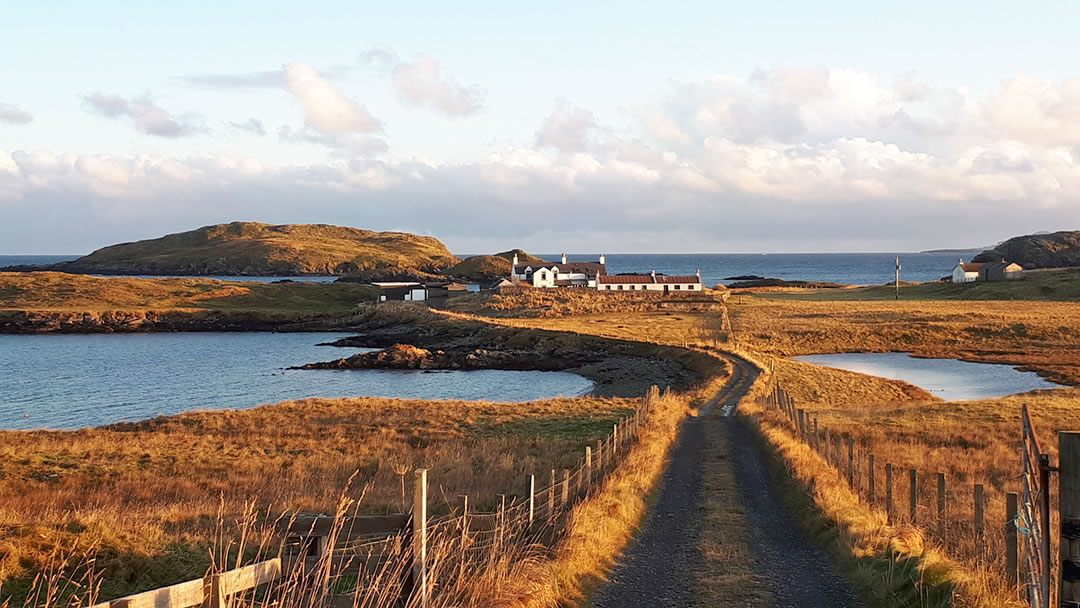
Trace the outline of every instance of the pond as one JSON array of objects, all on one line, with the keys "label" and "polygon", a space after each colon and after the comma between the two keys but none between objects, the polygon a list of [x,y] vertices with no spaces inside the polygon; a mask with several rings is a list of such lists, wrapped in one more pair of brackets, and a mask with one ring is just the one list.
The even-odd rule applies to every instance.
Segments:
[{"label": "pond", "polygon": [[433,372],[374,370],[285,370],[290,366],[341,358],[372,349],[317,346],[352,334],[340,333],[209,333],[72,334],[0,335],[0,429],[70,429],[143,419],[198,409],[234,409],[310,397],[372,396],[429,399],[523,401],[562,396],[580,396],[592,390],[592,381],[572,373],[489,370]]},{"label": "pond", "polygon": [[966,362],[954,359],[938,359],[918,358],[906,353],[842,353],[834,354],[797,356],[794,360],[840,369],[904,381],[922,388],[936,396],[948,401],[974,400],[998,397],[1042,389],[1062,388],[1062,385],[1045,380],[1033,372],[1021,371],[1009,365]]}]

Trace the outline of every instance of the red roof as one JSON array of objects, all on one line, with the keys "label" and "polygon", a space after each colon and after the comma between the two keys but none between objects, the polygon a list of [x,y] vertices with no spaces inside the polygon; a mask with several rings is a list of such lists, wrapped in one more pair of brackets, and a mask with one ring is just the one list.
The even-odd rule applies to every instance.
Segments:
[{"label": "red roof", "polygon": [[965,272],[978,272],[986,264],[982,263],[961,263],[960,265],[961,269]]},{"label": "red roof", "polygon": [[695,275],[677,276],[655,275],[602,275],[598,277],[599,283],[604,284],[695,284],[701,282],[699,277]]}]

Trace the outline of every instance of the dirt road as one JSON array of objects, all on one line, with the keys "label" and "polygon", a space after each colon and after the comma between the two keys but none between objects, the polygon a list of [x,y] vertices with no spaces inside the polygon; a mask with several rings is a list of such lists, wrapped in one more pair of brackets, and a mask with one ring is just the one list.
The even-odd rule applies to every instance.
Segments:
[{"label": "dirt road", "polygon": [[[731,381],[702,411],[701,416],[686,421],[663,478],[657,499],[636,539],[621,557],[607,584],[595,596],[593,606],[597,608],[679,607],[692,605],[694,588],[701,562],[698,546],[704,500],[701,460],[707,432],[726,432],[734,455],[732,459],[739,494],[752,530],[752,551],[778,607],[820,608],[861,606],[822,549],[815,546],[776,492],[759,444],[752,432],[732,415],[734,406],[750,387],[757,375],[756,367],[732,354],[733,375]],[[723,416],[724,424],[705,425],[705,416]]]}]

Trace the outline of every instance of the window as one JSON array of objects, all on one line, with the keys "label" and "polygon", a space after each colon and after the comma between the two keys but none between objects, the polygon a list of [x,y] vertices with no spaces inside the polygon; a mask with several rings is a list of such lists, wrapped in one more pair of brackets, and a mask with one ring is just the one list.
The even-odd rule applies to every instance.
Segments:
[{"label": "window", "polygon": [[624,290],[625,286],[623,285],[619,285],[619,290]]},{"label": "window", "polygon": [[681,289],[681,285],[675,285],[674,289],[679,290]]},{"label": "window", "polygon": [[606,288],[608,290],[612,290],[612,286],[611,285],[607,285]]}]

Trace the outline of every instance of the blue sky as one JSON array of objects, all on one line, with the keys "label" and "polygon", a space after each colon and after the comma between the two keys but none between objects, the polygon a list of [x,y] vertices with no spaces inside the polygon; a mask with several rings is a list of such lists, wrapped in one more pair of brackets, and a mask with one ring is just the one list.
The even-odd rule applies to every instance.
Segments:
[{"label": "blue sky", "polygon": [[682,3],[332,3],[232,2],[228,3],[42,2],[6,6],[0,28],[0,52],[6,58],[0,91],[0,253],[84,252],[102,245],[237,219],[277,222],[327,222],[434,234],[460,252],[509,248],[672,252],[897,250],[985,244],[1024,231],[1079,228],[1080,142],[1080,45],[1075,42],[1076,3],[973,2],[884,4],[860,2]]}]

